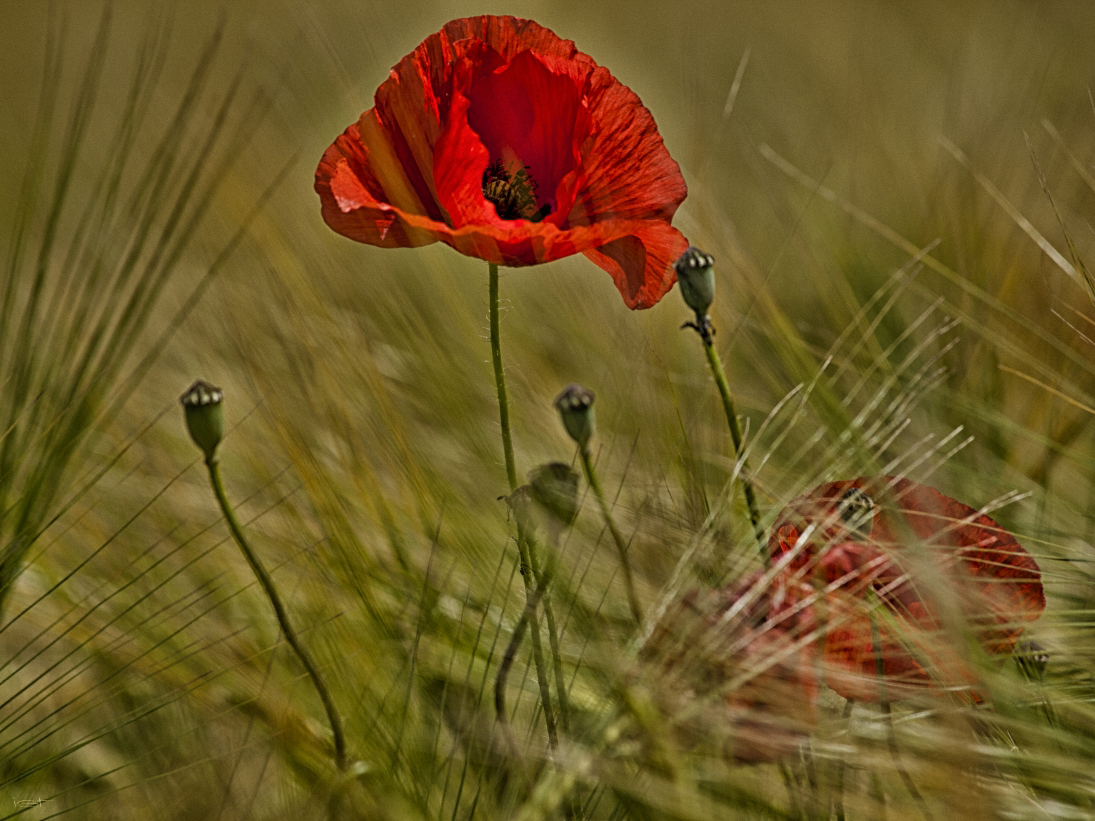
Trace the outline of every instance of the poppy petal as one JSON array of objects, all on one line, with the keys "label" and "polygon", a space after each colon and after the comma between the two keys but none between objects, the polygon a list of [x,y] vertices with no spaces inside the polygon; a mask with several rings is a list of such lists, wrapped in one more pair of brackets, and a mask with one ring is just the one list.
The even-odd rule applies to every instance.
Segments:
[{"label": "poppy petal", "polygon": [[[801,552],[808,560],[796,562],[800,572],[811,574],[819,567],[827,585],[826,603],[833,617],[827,629],[825,658],[830,686],[850,699],[878,700],[877,666],[880,662],[888,685],[907,695],[906,687],[972,687],[977,679],[962,647],[941,629],[939,595],[954,596],[986,653],[1010,653],[1027,623],[1039,617],[1046,604],[1037,563],[1012,536],[984,514],[929,487],[902,478],[867,477],[825,484],[791,502],[776,522],[768,547],[775,560],[791,549],[801,533],[811,532],[811,543]],[[866,539],[846,519],[846,500],[854,488],[878,502]],[[918,585],[914,571],[934,573],[932,584]],[[870,613],[876,612],[879,647],[874,647]],[[918,552],[904,550],[911,540],[924,549]],[[930,569],[920,566],[925,558],[932,563]]]},{"label": "poppy petal", "polygon": [[416,247],[436,241],[435,237],[416,229],[404,217],[404,212],[390,204],[391,196],[373,170],[381,165],[372,162],[369,149],[361,139],[358,124],[353,124],[327,149],[317,169],[315,187],[321,198],[321,213],[326,223],[338,233],[364,243],[385,247]]},{"label": "poppy petal", "polygon": [[688,193],[678,165],[667,150],[650,113],[643,105],[636,94],[617,80],[605,68],[598,68],[590,77],[586,101],[596,129],[589,144],[583,151],[583,160],[567,224],[579,225],[615,217],[638,219],[669,220]]},{"label": "poppy petal", "polygon": [[[490,15],[451,21],[402,60],[376,91],[376,104],[330,146],[317,168],[315,185],[328,226],[355,240],[384,247],[410,247],[440,240],[466,254],[509,267],[532,265],[583,252],[611,274],[629,308],[650,307],[670,289],[675,279],[672,264],[688,243],[669,223],[687,190],[679,169],[665,149],[652,118],[637,96],[572,44],[530,20]],[[521,206],[500,218],[495,199],[486,199],[487,169],[497,163],[504,173],[491,179],[499,196],[511,198],[517,172],[524,172]]]},{"label": "poppy petal", "polygon": [[583,98],[583,89],[587,67],[557,58],[545,57],[527,51],[519,54],[503,67],[476,82],[469,91],[468,123],[481,139],[491,159],[500,162],[505,169],[525,169],[536,190],[538,205],[545,206],[557,225],[564,215],[557,200],[564,178],[576,169],[581,158],[579,147],[584,144],[593,128],[592,118]]},{"label": "poppy petal", "polygon": [[688,246],[688,240],[677,230],[665,222],[649,221],[643,223],[640,231],[585,252],[586,256],[611,275],[627,306],[632,309],[648,308],[657,303],[672,287],[676,280],[673,263]]}]

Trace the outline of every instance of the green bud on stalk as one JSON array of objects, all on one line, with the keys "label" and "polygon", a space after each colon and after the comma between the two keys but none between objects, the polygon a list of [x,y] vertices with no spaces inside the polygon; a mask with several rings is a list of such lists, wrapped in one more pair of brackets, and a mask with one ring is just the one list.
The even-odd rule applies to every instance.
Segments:
[{"label": "green bud on stalk", "polygon": [[693,246],[689,246],[674,264],[682,296],[687,305],[694,311],[700,320],[707,315],[708,310],[714,299],[715,291],[715,281],[713,271],[714,257]]},{"label": "green bud on stalk", "polygon": [[224,435],[225,425],[222,405],[223,391],[207,382],[200,380],[194,382],[179,399],[184,408],[187,427],[193,441],[204,453],[207,461],[212,460],[218,446]]},{"label": "green bud on stalk", "polygon": [[565,428],[570,436],[584,452],[595,429],[595,416],[593,406],[595,393],[577,384],[571,384],[566,387],[555,400],[554,404],[559,411]]}]

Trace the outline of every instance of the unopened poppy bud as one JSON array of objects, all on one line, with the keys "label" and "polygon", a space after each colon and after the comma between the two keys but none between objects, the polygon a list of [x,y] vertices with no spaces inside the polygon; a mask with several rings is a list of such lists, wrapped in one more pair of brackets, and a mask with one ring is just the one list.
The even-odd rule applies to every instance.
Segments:
[{"label": "unopened poppy bud", "polygon": [[676,262],[675,267],[682,296],[687,305],[700,317],[705,316],[714,299],[715,289],[715,281],[713,271],[714,257],[693,246],[689,246]]},{"label": "unopened poppy bud", "polygon": [[593,406],[595,394],[591,391],[577,384],[570,384],[559,394],[554,403],[559,411],[564,425],[569,435],[582,449],[586,448],[595,428],[595,418]]},{"label": "unopened poppy bud", "polygon": [[207,460],[212,459],[216,449],[224,435],[223,390],[199,379],[194,382],[179,399],[184,408],[187,427],[193,441],[204,453]]},{"label": "unopened poppy bud", "polygon": [[529,475],[532,498],[564,527],[569,526],[578,515],[578,496],[579,476],[569,465],[559,462],[552,462],[536,467]]}]

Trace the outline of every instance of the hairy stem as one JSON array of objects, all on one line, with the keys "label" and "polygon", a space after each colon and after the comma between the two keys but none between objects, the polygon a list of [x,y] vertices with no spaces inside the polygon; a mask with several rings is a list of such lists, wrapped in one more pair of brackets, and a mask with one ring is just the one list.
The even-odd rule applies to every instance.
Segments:
[{"label": "hairy stem", "polygon": [[[550,746],[553,752],[558,746],[556,722],[551,702],[547,669],[542,650],[539,622],[536,611],[540,596],[533,574],[533,563],[530,552],[532,547],[523,523],[518,516],[517,541],[526,596],[525,616],[531,628],[532,648]],[[499,311],[499,278],[497,265],[489,262],[489,316],[491,351],[499,406],[499,416],[508,482],[511,494],[517,489],[517,477],[509,419],[508,400],[501,354]],[[501,702],[504,708],[504,694],[505,678],[500,670],[495,689],[496,707]],[[511,642],[515,654],[522,638],[516,630]],[[509,720],[502,709],[498,714],[498,721],[505,723]]]},{"label": "hairy stem", "polygon": [[303,645],[292,625],[272,579],[248,543],[225,493],[216,455],[206,460],[213,489],[233,537],[262,587],[274,611],[280,627],[288,643],[304,667],[322,702],[330,724],[334,743],[336,765],[343,771],[346,766],[345,741],[340,718],[328,689],[316,665]]},{"label": "hairy stem", "polygon": [[507,391],[501,354],[499,310],[499,284],[498,265],[489,262],[489,317],[492,360],[499,406],[499,416],[509,489],[511,493],[517,488],[517,476],[510,427]]},{"label": "hairy stem", "polygon": [[762,555],[767,555],[765,534],[760,522],[760,517],[752,484],[743,452],[742,434],[736,410],[722,365],[711,335],[707,334],[703,338],[704,350],[720,395],[734,446],[736,460],[740,463],[740,478],[751,521]]}]

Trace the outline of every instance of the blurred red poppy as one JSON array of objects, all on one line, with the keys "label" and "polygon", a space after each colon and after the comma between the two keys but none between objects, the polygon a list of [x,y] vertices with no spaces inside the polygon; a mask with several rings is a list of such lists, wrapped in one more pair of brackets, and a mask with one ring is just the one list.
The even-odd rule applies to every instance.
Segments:
[{"label": "blurred red poppy", "polygon": [[817,724],[816,621],[813,608],[816,593],[801,582],[785,585],[783,579],[768,580],[758,572],[722,589],[690,590],[660,617],[640,655],[655,686],[658,701],[678,740],[687,747],[713,741],[725,758],[750,763],[776,760],[794,751]]},{"label": "blurred red poppy", "polygon": [[846,698],[876,702],[882,695],[877,672],[881,664],[888,699],[902,698],[926,687],[969,688],[976,680],[960,641],[945,627],[962,618],[988,654],[1010,653],[1027,623],[1038,618],[1046,606],[1038,566],[1032,556],[991,518],[922,484],[886,476],[827,483],[789,503],[776,523],[768,546],[775,560],[789,556],[787,572],[804,581],[819,573],[825,582],[827,620],[825,654],[827,684]]},{"label": "blurred red poppy", "polygon": [[530,20],[490,15],[451,21],[396,65],[375,93],[375,103],[326,150],[314,177],[325,221],[334,231],[361,242],[384,247],[413,247],[441,241],[463,253],[505,266],[524,266],[551,261],[580,252],[610,273],[629,308],[653,306],[675,283],[673,264],[689,243],[669,222],[687,192],[678,166],[666,150],[653,119],[636,95],[569,42]]}]

